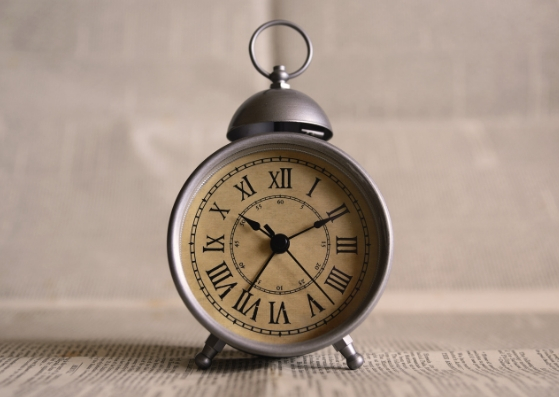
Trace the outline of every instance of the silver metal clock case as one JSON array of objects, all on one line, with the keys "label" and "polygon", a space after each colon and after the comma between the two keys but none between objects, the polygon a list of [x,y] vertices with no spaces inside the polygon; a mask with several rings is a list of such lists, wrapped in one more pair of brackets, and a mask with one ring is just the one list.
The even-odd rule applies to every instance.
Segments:
[{"label": "silver metal clock case", "polygon": [[[272,81],[270,89],[257,93],[246,100],[234,114],[228,128],[227,137],[230,141],[251,137],[227,146],[214,154],[212,161],[199,167],[206,168],[220,162],[219,157],[228,158],[233,150],[242,152],[263,144],[303,144],[325,154],[330,153],[333,158],[342,159],[345,164],[338,166],[351,168],[355,173],[362,168],[338,149],[321,141],[327,141],[333,136],[332,128],[327,116],[318,104],[308,96],[298,91],[291,89],[287,81],[299,75],[306,70],[310,63],[313,53],[312,45],[308,36],[300,27],[288,21],[274,20],[264,24],[255,31],[250,41],[249,52],[254,67],[263,75]],[[267,355],[283,357],[289,352],[303,354],[316,350],[330,344],[345,357],[349,368],[354,369],[361,367],[364,361],[362,356],[354,349],[352,338],[345,333],[355,328],[367,316],[382,294],[390,271],[392,245],[391,241],[392,235],[389,216],[382,198],[374,184],[363,171],[361,178],[364,184],[371,189],[369,198],[377,197],[374,205],[385,217],[383,223],[386,244],[383,257],[384,267],[359,314],[354,317],[343,329],[308,342],[305,346],[296,345],[283,352],[277,349]],[[192,193],[198,184],[189,184],[189,180],[198,178],[199,168],[189,179],[180,194],[171,217],[169,246],[170,260],[173,276],[183,299],[199,320],[212,332],[206,341],[203,349],[194,359],[199,368],[206,369],[210,367],[213,359],[224,347],[226,343],[224,339],[233,346],[254,354],[263,353],[256,347],[252,348],[244,342],[239,342],[236,337],[222,334],[219,328],[212,328],[210,320],[206,320],[206,314],[198,309],[188,289],[183,287],[186,283],[181,274],[178,241],[180,218],[176,215],[183,210],[185,203],[181,197]],[[298,31],[304,39],[307,46],[307,57],[304,64],[296,72],[288,73],[283,65],[275,66],[271,73],[265,71],[256,61],[254,48],[256,39],[262,31],[274,25],[285,25]]]}]

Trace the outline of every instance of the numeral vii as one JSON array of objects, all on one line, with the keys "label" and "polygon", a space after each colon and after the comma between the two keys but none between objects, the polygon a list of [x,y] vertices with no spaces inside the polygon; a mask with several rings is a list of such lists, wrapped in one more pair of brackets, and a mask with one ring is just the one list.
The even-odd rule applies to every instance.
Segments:
[{"label": "numeral vii", "polygon": [[[239,184],[234,185],[235,188],[241,192],[242,196],[241,201],[245,201],[245,196],[249,197],[256,193],[256,192],[250,183],[247,176],[246,175],[242,177],[242,179]],[[248,190],[245,190],[245,182],[246,184],[246,189]]]},{"label": "numeral vii", "polygon": [[232,308],[238,311],[242,314],[246,316],[252,311],[252,315],[250,318],[255,322],[257,315],[258,311],[261,300],[260,298],[253,303],[249,306],[249,302],[254,295],[243,288],[243,291],[235,304]]},{"label": "numeral vii", "polygon": [[[269,188],[292,189],[291,182],[291,174],[292,168],[280,168],[280,171],[275,172],[269,171],[269,173],[272,179],[272,182]],[[281,179],[279,182],[278,179],[281,172]]]},{"label": "numeral vii", "polygon": [[226,263],[224,262],[206,272],[213,286],[216,291],[220,290],[225,289],[219,296],[222,300],[237,284],[236,282],[227,284],[221,284],[226,280],[232,276],[232,274]]},{"label": "numeral vii", "polygon": [[214,238],[208,235],[207,236],[207,240],[206,245],[207,246],[203,247],[203,252],[210,251],[217,251],[224,252],[224,235],[220,236],[221,237]]},{"label": "numeral vii", "polygon": [[346,274],[338,269],[334,266],[332,270],[324,283],[328,285],[339,291],[343,295],[352,278],[350,275]]},{"label": "numeral vii", "polygon": [[353,253],[357,254],[357,237],[347,238],[341,238],[337,236],[336,237],[336,252],[337,254],[342,253]]}]

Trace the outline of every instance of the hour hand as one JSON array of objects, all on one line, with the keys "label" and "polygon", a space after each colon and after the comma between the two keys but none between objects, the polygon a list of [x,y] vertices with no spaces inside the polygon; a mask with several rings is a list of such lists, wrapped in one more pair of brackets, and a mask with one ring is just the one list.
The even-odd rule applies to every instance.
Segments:
[{"label": "hour hand", "polygon": [[256,221],[250,219],[241,214],[239,214],[240,217],[246,221],[253,230],[258,231],[261,229],[260,223]]},{"label": "hour hand", "polygon": [[248,218],[241,214],[239,214],[240,217],[245,220],[254,231],[260,231],[267,235],[267,236],[271,238],[274,234],[272,230],[272,232],[269,231],[271,230],[268,225],[263,225],[266,230],[266,231],[262,229],[260,223],[251,219]]},{"label": "hour hand", "polygon": [[337,216],[333,216],[328,218],[316,221],[313,225],[291,236],[289,236],[289,239],[291,239],[310,230],[314,229],[318,229],[322,227],[328,223],[330,221],[332,221],[337,218]]}]

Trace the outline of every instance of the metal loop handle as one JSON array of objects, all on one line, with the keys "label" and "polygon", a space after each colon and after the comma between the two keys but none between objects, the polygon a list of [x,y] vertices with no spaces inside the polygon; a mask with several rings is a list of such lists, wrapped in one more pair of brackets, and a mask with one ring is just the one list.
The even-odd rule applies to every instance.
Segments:
[{"label": "metal loop handle", "polygon": [[313,53],[313,48],[310,39],[304,30],[294,23],[284,20],[272,20],[260,26],[252,35],[249,46],[249,52],[252,63],[258,72],[275,83],[274,78],[277,73],[269,73],[260,66],[256,60],[255,55],[255,43],[259,34],[266,29],[272,26],[281,25],[290,27],[299,32],[305,41],[307,48],[307,56],[303,65],[297,70],[291,73],[283,72],[281,80],[286,81],[289,79],[297,77],[307,69],[311,61]]}]

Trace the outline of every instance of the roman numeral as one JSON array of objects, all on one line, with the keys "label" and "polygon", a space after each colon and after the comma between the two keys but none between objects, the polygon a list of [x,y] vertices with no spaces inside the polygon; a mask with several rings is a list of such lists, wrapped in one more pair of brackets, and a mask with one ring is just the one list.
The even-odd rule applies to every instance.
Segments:
[{"label": "roman numeral", "polygon": [[228,209],[223,209],[219,208],[216,202],[214,202],[212,207],[208,210],[214,212],[219,212],[222,217],[223,221],[224,220],[226,219],[226,215],[228,214],[230,210]]},{"label": "roman numeral", "polygon": [[316,315],[314,311],[313,306],[319,311],[319,313],[325,310],[310,294],[307,294],[307,296],[311,313],[311,317],[313,317]]},{"label": "roman numeral", "polygon": [[207,240],[206,245],[207,246],[203,247],[203,252],[210,251],[217,251],[224,252],[224,235],[214,239],[214,238],[208,235],[207,236]]},{"label": "roman numeral", "polygon": [[310,197],[312,197],[312,194],[315,189],[317,185],[321,180],[320,178],[316,177],[315,181],[310,190],[306,195]]},{"label": "roman numeral", "polygon": [[327,212],[329,220],[333,222],[336,219],[347,213],[349,213],[349,209],[346,206],[344,202],[342,205],[333,210],[329,212]]},{"label": "roman numeral", "polygon": [[242,314],[246,316],[252,311],[252,316],[250,317],[254,322],[257,316],[258,310],[261,300],[260,298],[253,303],[247,308],[249,302],[254,295],[243,288],[243,291],[235,304],[232,308],[238,311]]},{"label": "roman numeral", "polygon": [[[292,189],[291,182],[291,174],[292,168],[280,168],[280,171],[275,172],[269,171],[269,173],[272,179],[272,183],[269,187],[269,189],[274,187],[284,189]],[[280,175],[281,172],[281,185],[279,181],[278,183],[278,178]]]},{"label": "roman numeral", "polygon": [[336,254],[343,253],[353,253],[357,254],[357,237],[347,238],[341,238],[337,236],[336,237]]},{"label": "roman numeral", "polygon": [[231,272],[227,265],[224,260],[224,262],[220,264],[206,272],[209,278],[216,291],[220,290],[225,289],[219,296],[222,300],[237,284],[236,282],[228,284],[220,284],[224,281],[231,277],[233,277]]},{"label": "roman numeral", "polygon": [[269,302],[270,306],[270,320],[269,324],[279,324],[279,320],[281,315],[283,315],[283,323],[286,324],[290,324],[287,313],[285,307],[284,302],[281,302],[281,304],[278,310],[277,314],[274,321],[274,306],[275,302]]},{"label": "roman numeral", "polygon": [[341,271],[334,266],[332,270],[324,283],[328,285],[339,291],[343,295],[353,276],[350,276]]},{"label": "roman numeral", "polygon": [[[256,193],[249,181],[246,175],[242,177],[243,181],[240,181],[240,187],[239,184],[234,185],[234,187],[240,191],[242,195],[241,201],[245,201],[245,196],[249,197]],[[246,186],[249,191],[245,190],[245,183],[246,181]]]}]

